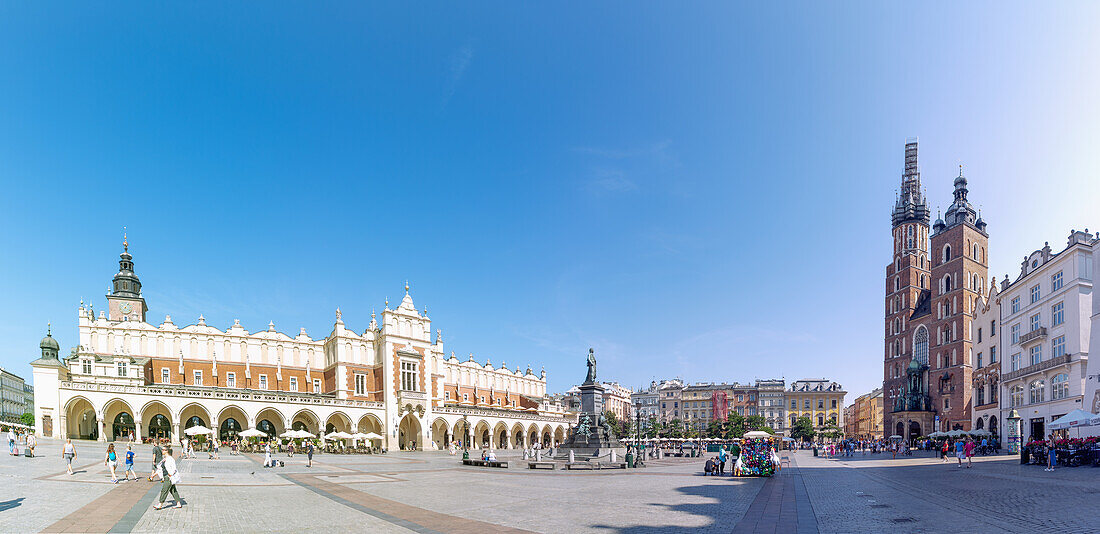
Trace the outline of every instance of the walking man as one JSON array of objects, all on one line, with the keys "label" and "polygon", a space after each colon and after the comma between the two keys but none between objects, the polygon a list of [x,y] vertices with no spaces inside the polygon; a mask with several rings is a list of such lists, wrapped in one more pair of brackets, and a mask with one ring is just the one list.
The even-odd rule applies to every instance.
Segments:
[{"label": "walking man", "polygon": [[719,461],[718,472],[719,475],[724,475],[724,470],[727,459],[726,449],[723,444],[720,448],[718,457]]},{"label": "walking man", "polygon": [[152,452],[153,453],[152,466],[152,470],[148,478],[149,481],[153,481],[155,476],[160,476],[160,471],[159,467],[163,459],[163,453],[162,442],[156,441],[154,444]]}]

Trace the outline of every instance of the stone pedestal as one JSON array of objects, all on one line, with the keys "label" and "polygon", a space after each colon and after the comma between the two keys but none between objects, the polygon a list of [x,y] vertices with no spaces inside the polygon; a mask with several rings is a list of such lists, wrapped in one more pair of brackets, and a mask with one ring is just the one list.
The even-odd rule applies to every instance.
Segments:
[{"label": "stone pedestal", "polygon": [[571,430],[569,435],[561,446],[559,451],[568,452],[571,463],[576,459],[585,460],[606,456],[614,452],[620,455],[625,454],[625,447],[610,433],[610,429],[601,425],[600,421],[603,410],[603,397],[604,389],[602,385],[593,382],[579,385],[581,413],[578,419],[578,424]]}]

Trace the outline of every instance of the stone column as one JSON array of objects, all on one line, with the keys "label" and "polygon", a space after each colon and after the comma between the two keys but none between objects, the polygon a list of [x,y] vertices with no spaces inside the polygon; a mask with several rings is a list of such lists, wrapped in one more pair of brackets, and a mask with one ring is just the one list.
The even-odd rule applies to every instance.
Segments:
[{"label": "stone column", "polygon": [[105,442],[107,441],[105,433],[105,424],[102,415],[98,414],[97,413],[98,436],[98,442]]},{"label": "stone column", "polygon": [[60,413],[58,420],[58,425],[55,430],[55,436],[47,436],[49,437],[53,437],[61,439],[66,439],[70,434],[66,424],[68,424],[67,417],[64,413]]},{"label": "stone column", "polygon": [[172,434],[170,442],[175,441],[173,442],[177,444],[181,443],[180,439],[180,427],[179,423],[173,422],[172,425]]},{"label": "stone column", "polygon": [[135,437],[136,441],[140,442],[143,438],[147,437],[143,432],[143,425],[141,420],[134,419],[135,431]]}]

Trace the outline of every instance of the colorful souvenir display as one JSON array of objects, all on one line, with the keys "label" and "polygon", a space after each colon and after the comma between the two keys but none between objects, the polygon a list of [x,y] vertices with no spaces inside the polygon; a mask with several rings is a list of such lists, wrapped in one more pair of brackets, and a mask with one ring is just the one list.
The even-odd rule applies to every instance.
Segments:
[{"label": "colorful souvenir display", "polygon": [[771,440],[766,438],[747,439],[742,443],[741,452],[737,461],[737,476],[772,476],[775,472],[776,468]]}]

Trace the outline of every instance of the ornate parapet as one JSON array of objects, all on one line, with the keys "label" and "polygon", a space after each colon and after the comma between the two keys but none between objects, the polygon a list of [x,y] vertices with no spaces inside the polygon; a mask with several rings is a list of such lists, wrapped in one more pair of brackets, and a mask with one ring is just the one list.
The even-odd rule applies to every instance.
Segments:
[{"label": "ornate parapet", "polygon": [[118,394],[133,394],[233,401],[251,401],[273,403],[289,403],[322,406],[366,408],[384,409],[383,403],[379,402],[337,398],[306,393],[278,392],[266,392],[253,390],[177,385],[149,386],[139,386],[112,384],[102,384],[91,382],[63,381],[59,383],[61,389],[73,391],[102,392]]}]

